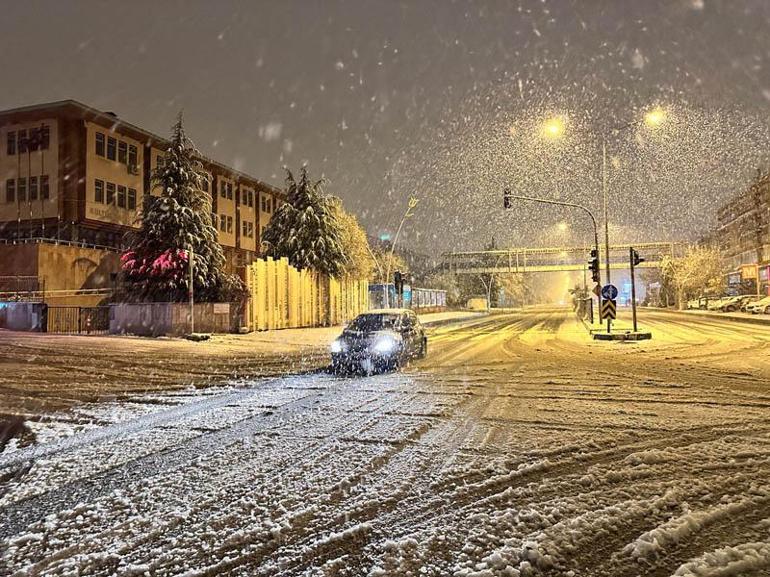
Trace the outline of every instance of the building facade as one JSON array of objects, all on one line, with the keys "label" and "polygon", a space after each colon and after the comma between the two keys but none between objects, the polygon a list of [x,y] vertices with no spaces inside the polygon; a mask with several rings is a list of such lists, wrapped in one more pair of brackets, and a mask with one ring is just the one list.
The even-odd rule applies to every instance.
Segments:
[{"label": "building facade", "polygon": [[[113,113],[100,111],[77,102],[69,100],[0,112],[0,241],[10,242],[26,239],[52,239],[113,248],[123,248],[126,233],[140,226],[143,196],[159,192],[152,188],[152,173],[163,161],[168,144],[167,140],[122,120]],[[272,215],[284,198],[284,192],[245,173],[201,156],[200,161],[206,176],[203,189],[211,195],[212,218],[230,270],[246,265],[259,256],[262,234]]]},{"label": "building facade", "polygon": [[750,187],[737,195],[719,209],[717,237],[729,286],[734,289],[757,294],[767,295],[769,287],[768,276],[770,269],[770,173],[759,172]]}]

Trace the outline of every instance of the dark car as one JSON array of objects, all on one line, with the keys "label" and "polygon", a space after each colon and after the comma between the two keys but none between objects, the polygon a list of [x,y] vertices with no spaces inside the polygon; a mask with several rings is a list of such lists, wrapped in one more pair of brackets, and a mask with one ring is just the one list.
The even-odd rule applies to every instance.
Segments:
[{"label": "dark car", "polygon": [[412,358],[423,358],[427,353],[427,338],[416,314],[409,309],[384,309],[370,311],[358,316],[346,327],[341,335],[331,344],[332,370],[339,371],[360,369],[368,373],[378,370],[392,370],[404,365]]}]

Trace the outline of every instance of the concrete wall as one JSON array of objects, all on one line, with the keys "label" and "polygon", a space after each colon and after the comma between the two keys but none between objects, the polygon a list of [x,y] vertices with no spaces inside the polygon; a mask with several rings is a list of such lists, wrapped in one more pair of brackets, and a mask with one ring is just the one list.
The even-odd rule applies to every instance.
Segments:
[{"label": "concrete wall", "polygon": [[[120,269],[119,253],[82,247],[48,244],[30,244],[28,245],[0,245],[0,276],[37,276],[44,284],[45,291],[92,289],[107,289],[113,287],[113,277]],[[58,301],[51,304],[64,304]]]},{"label": "concrete wall", "polygon": [[44,303],[15,302],[0,302],[0,328],[9,330],[24,331],[43,331],[44,327],[42,327]]},{"label": "concrete wall", "polygon": [[[190,333],[189,303],[143,303],[139,304],[124,304],[112,305],[110,313],[110,334],[133,334],[143,336],[161,336],[165,335],[180,336]],[[214,333],[235,332],[241,327],[242,315],[237,305],[229,303],[199,303],[194,305],[195,323],[195,332]]]}]

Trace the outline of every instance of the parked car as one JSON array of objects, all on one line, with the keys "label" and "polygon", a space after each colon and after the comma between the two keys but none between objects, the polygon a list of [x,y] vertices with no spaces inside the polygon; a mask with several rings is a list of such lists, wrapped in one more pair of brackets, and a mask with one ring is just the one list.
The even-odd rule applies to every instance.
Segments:
[{"label": "parked car", "polygon": [[770,296],[768,296],[756,301],[749,303],[746,307],[746,312],[754,314],[770,314]]},{"label": "parked car", "polygon": [[371,311],[359,315],[345,328],[340,336],[331,345],[332,370],[337,371],[363,370],[368,373],[376,371],[397,369],[405,364],[411,359],[425,357],[427,353],[427,336],[416,314],[409,309],[384,309]]},{"label": "parked car", "polygon": [[744,295],[740,295],[725,298],[720,300],[719,304],[716,310],[723,312],[735,312],[741,310],[744,304],[750,300],[752,296]]},{"label": "parked car", "polygon": [[724,302],[730,297],[717,297],[708,299],[705,308],[710,311],[718,311],[721,307]]},{"label": "parked car", "polygon": [[700,299],[692,299],[687,301],[686,308],[689,310],[696,310],[701,308],[700,303]]}]

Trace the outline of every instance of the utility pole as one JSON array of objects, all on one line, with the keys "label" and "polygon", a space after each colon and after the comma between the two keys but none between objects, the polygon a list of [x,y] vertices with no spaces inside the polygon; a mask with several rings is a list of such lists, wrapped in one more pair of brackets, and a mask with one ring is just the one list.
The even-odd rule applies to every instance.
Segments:
[{"label": "utility pole", "polygon": [[[607,161],[606,142],[606,138],[603,134],[602,139],[602,184],[603,206],[604,227],[605,237],[605,255],[606,277],[606,284],[610,286],[611,282],[610,250],[608,223],[608,209],[607,186],[607,176],[606,167]],[[611,319],[607,318],[607,332],[611,333]]]}]

